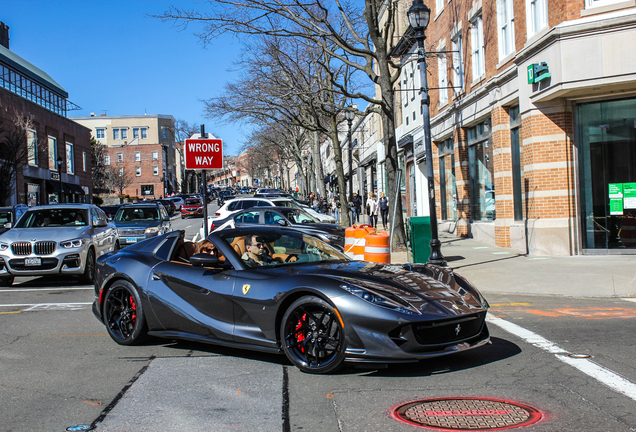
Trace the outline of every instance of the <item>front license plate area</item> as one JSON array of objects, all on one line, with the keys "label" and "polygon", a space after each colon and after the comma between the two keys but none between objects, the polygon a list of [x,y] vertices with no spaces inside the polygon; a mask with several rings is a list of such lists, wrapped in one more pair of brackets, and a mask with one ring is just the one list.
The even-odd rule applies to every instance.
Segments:
[{"label": "front license plate area", "polygon": [[41,266],[41,258],[39,257],[28,257],[30,258],[25,258],[25,266]]},{"label": "front license plate area", "polygon": [[134,237],[130,238],[130,237],[126,239],[126,242],[129,243],[135,243],[137,242],[137,238]]}]

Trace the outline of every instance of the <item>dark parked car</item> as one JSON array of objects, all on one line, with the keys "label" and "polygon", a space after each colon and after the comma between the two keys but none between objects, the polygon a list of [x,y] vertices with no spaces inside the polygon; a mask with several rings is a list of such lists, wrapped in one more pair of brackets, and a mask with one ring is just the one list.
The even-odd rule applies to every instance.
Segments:
[{"label": "dark parked car", "polygon": [[339,246],[344,248],[345,233],[345,229],[342,225],[334,224],[322,223],[304,211],[296,208],[280,207],[252,207],[252,208],[235,212],[223,219],[215,219],[212,226],[210,227],[210,231],[214,231],[232,228],[247,228],[254,225],[268,225],[289,226],[318,237],[322,240]]},{"label": "dark parked car", "polygon": [[123,206],[119,209],[114,219],[118,232],[121,246],[133,244],[151,237],[161,235],[172,230],[170,218],[165,208],[161,203],[155,202],[146,202],[148,203],[131,204]]},{"label": "dark parked car", "polygon": [[[203,253],[192,255],[193,244],[184,240],[185,231],[174,231],[107,255],[98,260],[93,311],[114,341],[122,345],[140,344],[148,335],[173,339],[183,339],[275,353],[284,353],[293,364],[303,371],[313,373],[330,373],[346,363],[387,363],[408,362],[460,352],[482,346],[490,340],[485,319],[489,305],[475,287],[451,270],[431,265],[389,265],[350,260],[344,254],[317,238],[289,228],[277,227],[256,227],[221,231],[207,237],[218,248],[218,256]],[[265,265],[255,267],[250,257],[258,253]]]},{"label": "dark parked car", "polygon": [[7,207],[0,207],[0,234],[13,227],[19,219],[29,208],[28,206],[21,204],[13,206]]},{"label": "dark parked car", "polygon": [[174,202],[168,199],[158,199],[151,202],[154,202],[161,203],[165,208],[169,215],[175,214],[176,210],[176,206]]},{"label": "dark parked car", "polygon": [[227,190],[222,190],[218,192],[217,197],[217,205],[222,206],[225,201],[236,198],[235,197],[235,196],[231,191]]},{"label": "dark parked car", "polygon": [[105,212],[109,219],[110,220],[112,220],[115,216],[121,205],[112,205],[110,206],[100,206],[101,209]]}]

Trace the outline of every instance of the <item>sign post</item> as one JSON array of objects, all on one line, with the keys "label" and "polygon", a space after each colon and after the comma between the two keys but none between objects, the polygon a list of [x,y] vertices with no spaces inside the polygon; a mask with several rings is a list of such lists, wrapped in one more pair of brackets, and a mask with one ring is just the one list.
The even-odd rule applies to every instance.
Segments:
[{"label": "sign post", "polygon": [[208,223],[207,198],[208,194],[207,187],[207,169],[221,169],[223,166],[223,161],[222,140],[218,139],[205,139],[205,126],[201,124],[201,139],[189,139],[185,140],[185,161],[186,169],[195,170],[202,170],[203,184],[203,218],[204,238],[206,238],[208,233]]}]

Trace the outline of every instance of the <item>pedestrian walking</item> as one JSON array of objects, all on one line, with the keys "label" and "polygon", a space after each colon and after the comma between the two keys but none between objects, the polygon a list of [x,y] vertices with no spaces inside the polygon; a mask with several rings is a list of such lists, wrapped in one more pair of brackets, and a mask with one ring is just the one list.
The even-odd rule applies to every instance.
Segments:
[{"label": "pedestrian walking", "polygon": [[382,221],[383,227],[386,231],[387,227],[387,223],[389,208],[388,202],[388,198],[386,197],[384,192],[380,192],[380,197],[378,201],[379,209]]},{"label": "pedestrian walking", "polygon": [[354,214],[353,221],[357,223],[359,223],[359,217],[361,212],[362,202],[360,197],[357,192],[355,192],[353,198],[353,210]]},{"label": "pedestrian walking", "polygon": [[370,191],[369,196],[366,205],[366,211],[370,218],[370,225],[375,228],[377,228],[377,223],[379,208],[377,199],[374,193]]}]

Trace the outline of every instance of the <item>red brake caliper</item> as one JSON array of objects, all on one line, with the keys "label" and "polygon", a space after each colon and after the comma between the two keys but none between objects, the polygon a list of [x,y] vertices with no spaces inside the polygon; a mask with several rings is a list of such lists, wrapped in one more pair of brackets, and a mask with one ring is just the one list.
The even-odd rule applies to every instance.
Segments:
[{"label": "red brake caliper", "polygon": [[[298,331],[303,325],[303,322],[307,321],[306,320],[306,314],[305,312],[300,320],[299,319],[295,329],[297,332],[296,333],[296,339],[298,343],[302,342],[306,337],[306,333],[302,331]],[[302,345],[300,348],[302,353],[304,353],[304,348]]]},{"label": "red brake caliper", "polygon": [[130,302],[132,310],[131,321],[133,325],[134,325],[136,318],[136,306],[134,300],[134,299],[131,295],[130,300]]}]

